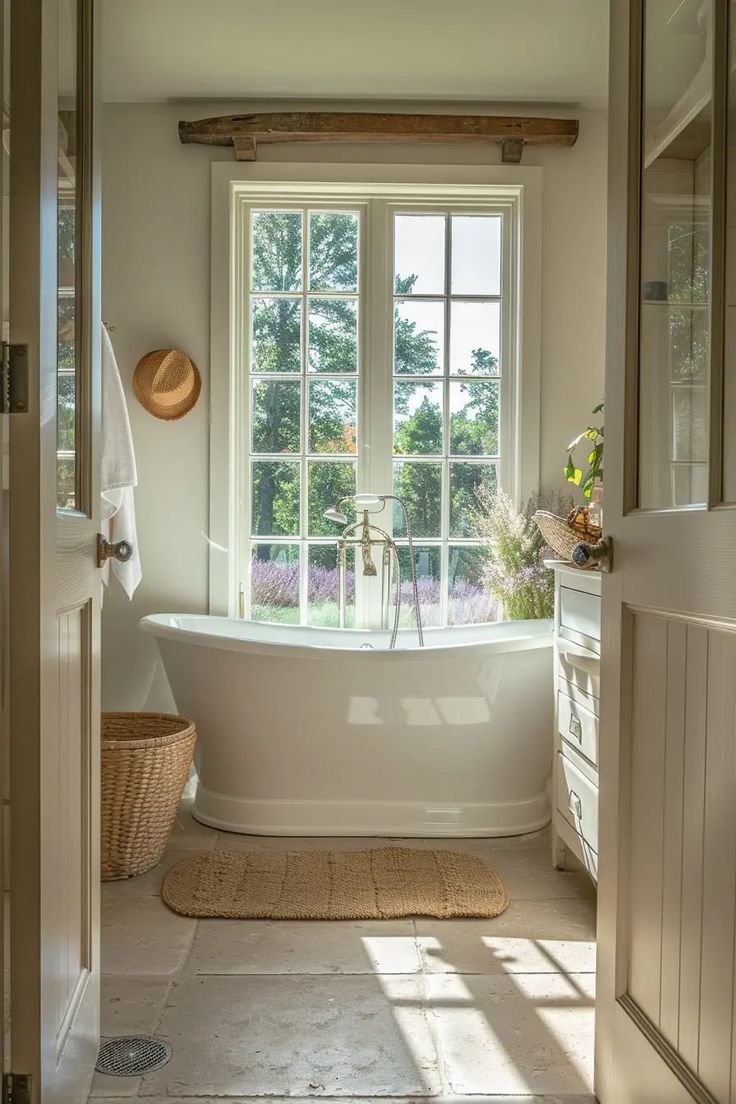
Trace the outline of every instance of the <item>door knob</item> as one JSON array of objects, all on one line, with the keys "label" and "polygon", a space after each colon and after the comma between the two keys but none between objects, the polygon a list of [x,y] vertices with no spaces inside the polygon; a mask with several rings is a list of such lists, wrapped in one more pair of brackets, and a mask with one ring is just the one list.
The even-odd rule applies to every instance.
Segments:
[{"label": "door knob", "polygon": [[580,542],[574,547],[570,558],[577,567],[584,568],[599,567],[602,572],[610,572],[612,568],[613,551],[612,546],[612,541],[610,537],[602,537],[596,543]]},{"label": "door knob", "polygon": [[104,566],[108,559],[113,558],[121,562],[126,562],[130,560],[133,554],[133,547],[129,542],[122,540],[115,543],[111,543],[106,540],[102,534],[98,534],[97,539],[97,564],[100,568]]}]

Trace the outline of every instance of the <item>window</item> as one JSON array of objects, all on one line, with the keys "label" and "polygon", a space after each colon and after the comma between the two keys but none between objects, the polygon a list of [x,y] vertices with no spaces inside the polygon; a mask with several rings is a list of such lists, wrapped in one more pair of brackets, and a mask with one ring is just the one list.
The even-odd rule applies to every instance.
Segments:
[{"label": "window", "polygon": [[361,365],[360,212],[321,209],[275,210],[256,208],[251,211],[248,257],[250,475],[248,614],[252,619],[329,625],[337,622],[337,571],[335,526],[324,518],[325,509],[356,492],[356,459],[358,448],[358,381]]},{"label": "window", "polygon": [[[212,605],[252,619],[318,626],[338,625],[337,538],[342,530],[323,513],[357,491],[396,495],[405,502],[411,525],[424,624],[457,625],[494,620],[495,608],[480,577],[485,553],[474,522],[478,490],[501,486],[519,498],[538,483],[538,390],[533,343],[527,358],[532,398],[524,415],[518,376],[522,350],[519,284],[522,252],[520,186],[418,186],[258,184],[225,178],[230,166],[216,166],[224,180],[222,217],[214,222],[212,501]],[[367,628],[377,623],[379,581],[364,577],[351,555],[348,565],[347,624]],[[403,596],[410,597],[409,550],[401,510],[387,508],[379,519],[399,545]],[[525,418],[533,433],[525,475],[517,455],[519,437]],[[533,303],[539,258],[529,255],[530,287],[524,303]],[[221,385],[214,367],[219,355],[230,363]],[[227,558],[227,581],[220,568],[226,548],[239,548],[239,556]],[[409,600],[401,602],[404,625],[413,623]],[[537,193],[531,188],[530,219],[538,218]],[[231,265],[221,265],[226,241]],[[228,343],[219,336],[228,317]]]}]

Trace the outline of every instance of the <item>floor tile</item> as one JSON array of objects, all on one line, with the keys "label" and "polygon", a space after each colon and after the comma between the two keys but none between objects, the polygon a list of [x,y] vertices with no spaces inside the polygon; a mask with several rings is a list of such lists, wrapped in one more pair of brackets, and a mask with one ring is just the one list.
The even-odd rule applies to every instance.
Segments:
[{"label": "floor tile", "polygon": [[508,973],[577,973],[594,972],[596,964],[596,945],[594,939],[578,940],[505,937],[496,935],[495,921],[477,920],[447,920],[441,921],[417,920],[418,940],[424,970],[433,973],[503,974]]},{"label": "floor tile", "polygon": [[594,984],[591,975],[528,974],[496,976],[434,974],[427,976],[427,992],[449,1091],[456,1094],[582,1094],[592,1092],[592,1078],[594,1017]]},{"label": "floor tile", "polygon": [[182,967],[190,948],[196,927],[196,921],[173,914],[158,897],[132,895],[102,902],[102,969],[104,974],[123,975],[171,975]]},{"label": "floor tile", "polygon": [[526,850],[487,850],[482,857],[492,864],[505,883],[512,900],[544,900],[568,897],[590,897],[594,892],[589,876],[581,867],[563,871],[554,868],[551,859],[551,850],[545,847]]},{"label": "floor tile", "polygon": [[412,921],[320,921],[202,920],[199,925],[187,967],[187,973],[210,974],[405,974],[420,972],[421,965]]},{"label": "floor tile", "polygon": [[327,850],[331,849],[360,850],[401,845],[410,845],[417,841],[405,840],[398,841],[386,838],[370,837],[331,837],[325,836],[303,837],[250,835],[226,832],[219,832],[217,836],[216,848],[224,850],[243,849],[263,847],[290,850]]},{"label": "floor tile", "polygon": [[[194,849],[187,847],[172,847],[167,850],[159,863],[153,868],[145,873],[132,878],[104,882],[102,886],[102,901],[112,900],[130,896],[160,896],[164,879],[170,868],[176,863],[192,855]],[[209,847],[203,847],[202,850],[209,850]]]},{"label": "floor tile", "polygon": [[[451,1096],[422,1097],[414,1095],[409,1103],[405,1098],[377,1097],[326,1097],[321,1093],[306,1097],[288,1097],[268,1096],[268,1104],[313,1104],[317,1098],[330,1104],[374,1104],[378,1101],[382,1104],[422,1104],[422,1100],[431,1100],[433,1104],[598,1104],[593,1094],[535,1095],[492,1095],[476,1095],[471,1097]],[[195,1104],[263,1104],[263,1097],[205,1097],[197,1096]],[[193,1104],[193,1097],[145,1097],[146,1104]],[[105,1104],[130,1104],[129,1098],[108,1099]]]},{"label": "floor tile", "polygon": [[216,830],[195,820],[191,812],[193,805],[193,798],[185,798],[181,803],[168,845],[173,848],[188,848],[204,850],[214,847],[218,834]]},{"label": "floor tile", "polygon": [[173,1045],[174,1056],[169,1066],[144,1078],[142,1096],[232,1095],[347,1096],[438,1095],[440,1087],[437,1058],[425,1010],[422,1006],[423,978],[394,976],[381,978],[364,976],[324,977],[223,976],[190,978],[173,984],[159,1033]]},{"label": "floor tile", "polygon": [[[101,997],[101,1034],[103,1039],[128,1034],[151,1034],[155,1032],[169,989],[169,982],[152,979],[103,977]],[[107,1098],[130,1097],[136,1095],[140,1084],[140,1077],[120,1077],[95,1074],[90,1096]]]},{"label": "floor tile", "polygon": [[[488,932],[494,936],[530,939],[555,939],[577,941],[591,941],[595,940],[596,920],[596,910],[595,899],[585,897],[544,901],[526,900],[516,901],[512,899],[506,911],[492,920],[481,922],[488,926]],[[436,921],[417,918],[416,924],[419,935],[436,935]],[[478,921],[468,920],[456,922],[470,927]]]}]

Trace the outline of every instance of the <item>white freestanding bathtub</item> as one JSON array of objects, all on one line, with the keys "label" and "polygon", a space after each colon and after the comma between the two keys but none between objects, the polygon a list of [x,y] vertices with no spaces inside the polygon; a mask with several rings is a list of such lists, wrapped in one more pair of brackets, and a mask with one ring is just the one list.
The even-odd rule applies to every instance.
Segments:
[{"label": "white freestanding bathtub", "polygon": [[552,757],[553,708],[551,623],[515,622],[425,631],[425,647],[419,650],[414,632],[401,633],[396,651],[388,650],[388,633],[272,625],[211,616],[160,614],[142,619],[141,628],[156,638],[178,710],[195,721],[199,732],[196,754],[198,785],[193,814],[202,822],[228,831],[273,835],[492,836],[524,833],[540,828],[549,821],[547,786]]}]

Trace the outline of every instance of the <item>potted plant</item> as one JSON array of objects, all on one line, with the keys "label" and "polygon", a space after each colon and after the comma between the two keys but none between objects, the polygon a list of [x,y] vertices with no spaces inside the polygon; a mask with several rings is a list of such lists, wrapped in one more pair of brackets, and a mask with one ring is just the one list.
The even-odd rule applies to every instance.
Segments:
[{"label": "potted plant", "polygon": [[[597,485],[602,485],[603,475],[604,425],[590,425],[568,445],[568,458],[564,473],[567,481],[579,487],[584,498],[590,500]],[[584,470],[577,467],[573,455],[581,445],[587,448],[586,460],[588,467]],[[604,403],[600,402],[592,411],[593,415],[603,414]]]}]

